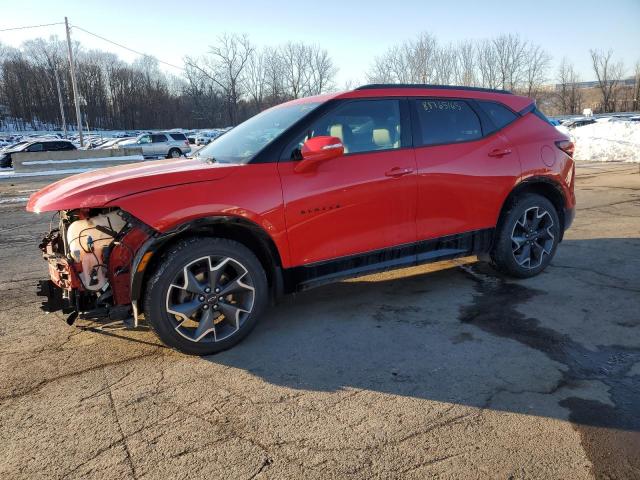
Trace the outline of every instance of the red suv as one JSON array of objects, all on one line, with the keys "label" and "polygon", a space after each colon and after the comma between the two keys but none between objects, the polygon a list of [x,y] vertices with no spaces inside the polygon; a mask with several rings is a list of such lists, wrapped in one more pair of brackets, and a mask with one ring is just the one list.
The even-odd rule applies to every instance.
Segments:
[{"label": "red suv", "polygon": [[58,211],[60,224],[40,244],[49,265],[51,281],[42,282],[47,308],[69,312],[69,324],[77,317],[122,319],[136,326],[141,312],[163,342],[186,353],[203,355],[229,348],[248,334],[269,302],[279,296],[348,277],[467,255],[485,257],[504,273],[521,278],[536,275],[548,265],[575,214],[573,143],[550,124],[531,99],[504,91],[459,87],[415,85],[368,85],[349,92],[294,100],[260,113],[203,148],[194,158],[151,162],[103,169],[74,176],[51,185],[31,196],[27,209],[34,212]]}]

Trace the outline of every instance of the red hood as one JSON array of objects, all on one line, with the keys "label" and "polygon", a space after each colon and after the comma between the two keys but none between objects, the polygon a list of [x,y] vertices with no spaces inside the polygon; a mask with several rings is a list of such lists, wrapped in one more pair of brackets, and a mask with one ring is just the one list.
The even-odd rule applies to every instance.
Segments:
[{"label": "red hood", "polygon": [[170,186],[221,179],[233,172],[239,165],[221,164],[210,164],[194,159],[170,160],[145,162],[100,169],[72,176],[49,185],[32,195],[27,205],[27,210],[37,213],[47,211],[64,210],[80,208],[97,208],[124,196]]}]

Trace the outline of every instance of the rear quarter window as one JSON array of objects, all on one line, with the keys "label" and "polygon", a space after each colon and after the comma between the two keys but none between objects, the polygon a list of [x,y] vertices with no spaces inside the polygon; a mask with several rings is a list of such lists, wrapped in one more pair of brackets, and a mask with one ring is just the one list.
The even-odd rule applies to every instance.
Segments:
[{"label": "rear quarter window", "polygon": [[185,135],[181,133],[172,133],[170,135],[173,140],[179,141],[183,141],[187,139]]},{"label": "rear quarter window", "polygon": [[488,101],[477,101],[477,104],[482,111],[487,114],[487,115],[498,130],[503,128],[517,119],[518,115],[500,103]]}]

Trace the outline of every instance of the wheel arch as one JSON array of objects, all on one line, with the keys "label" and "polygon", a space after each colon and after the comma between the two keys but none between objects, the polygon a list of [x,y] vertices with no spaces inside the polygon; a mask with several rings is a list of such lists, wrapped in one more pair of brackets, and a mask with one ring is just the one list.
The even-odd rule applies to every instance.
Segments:
[{"label": "wheel arch", "polygon": [[[259,225],[242,217],[220,216],[213,216],[193,220],[180,225],[171,231],[149,240],[141,247],[137,253],[132,266],[131,289],[131,300],[137,302],[141,310],[140,300],[144,297],[147,280],[157,267],[162,254],[176,243],[190,237],[208,237],[225,238],[242,244],[251,250],[256,256],[262,265],[266,274],[270,292],[270,297],[274,300],[282,295],[283,289],[282,260],[276,245],[272,238]],[[139,267],[147,253],[152,253],[141,272]]]},{"label": "wheel arch", "polygon": [[559,183],[546,177],[531,177],[521,182],[513,188],[504,201],[498,217],[496,228],[496,232],[500,231],[506,214],[510,209],[517,198],[525,194],[530,193],[538,194],[548,199],[555,207],[561,224],[560,235],[560,241],[562,241],[565,229],[565,207],[566,203],[564,194],[562,188]]}]

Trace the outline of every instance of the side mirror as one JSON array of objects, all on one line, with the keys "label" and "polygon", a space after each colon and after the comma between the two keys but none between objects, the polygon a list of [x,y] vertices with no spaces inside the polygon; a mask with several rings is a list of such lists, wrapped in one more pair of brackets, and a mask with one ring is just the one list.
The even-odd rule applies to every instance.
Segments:
[{"label": "side mirror", "polygon": [[305,142],[301,150],[302,158],[297,164],[294,169],[295,172],[300,173],[311,170],[317,163],[339,157],[344,154],[344,146],[339,138],[330,136],[317,136],[309,139]]}]

